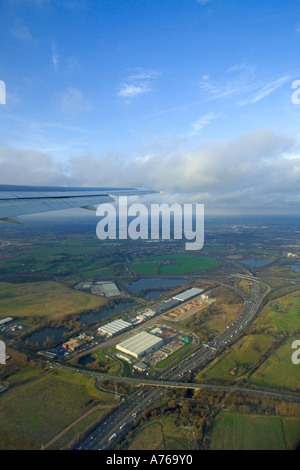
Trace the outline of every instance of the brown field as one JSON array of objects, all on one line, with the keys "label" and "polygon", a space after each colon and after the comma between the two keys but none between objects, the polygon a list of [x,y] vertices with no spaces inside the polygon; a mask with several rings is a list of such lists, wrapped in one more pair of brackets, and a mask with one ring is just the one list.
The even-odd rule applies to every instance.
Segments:
[{"label": "brown field", "polygon": [[40,317],[47,317],[53,319],[57,319],[70,314],[79,313],[84,311],[97,309],[107,303],[107,300],[90,294],[73,290],[57,282],[51,281],[34,282],[18,284],[14,284],[6,282],[0,282],[0,317],[2,318],[10,316],[19,318]]},{"label": "brown field", "polygon": [[220,286],[209,293],[210,297],[215,299],[215,302],[195,313],[182,322],[178,323],[178,326],[188,329],[199,336],[201,340],[206,341],[219,334],[238,316],[242,309],[244,304],[242,299],[238,294],[228,287],[224,286]]}]

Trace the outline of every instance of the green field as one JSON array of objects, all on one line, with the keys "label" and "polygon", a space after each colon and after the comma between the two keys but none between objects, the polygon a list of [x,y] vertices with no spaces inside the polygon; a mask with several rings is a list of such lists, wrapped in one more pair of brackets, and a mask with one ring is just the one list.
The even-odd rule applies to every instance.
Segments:
[{"label": "green field", "polygon": [[143,275],[149,275],[162,274],[166,275],[171,274],[180,274],[216,268],[219,263],[214,259],[207,256],[201,256],[193,254],[175,254],[173,255],[165,255],[146,257],[141,262],[130,264],[129,269],[133,272]]},{"label": "green field", "polygon": [[261,335],[252,335],[244,337],[219,359],[217,359],[209,366],[198,374],[196,378],[197,381],[207,380],[208,378],[217,380],[234,381],[238,379],[242,376],[249,373],[253,369],[260,359],[263,354],[271,347],[275,340],[272,336],[265,335],[259,334]]},{"label": "green field", "polygon": [[137,274],[144,275],[153,275],[158,274],[160,266],[160,262],[142,262],[140,263],[134,263],[130,264],[129,269],[133,272]]},{"label": "green field", "polygon": [[[27,247],[25,254],[23,251],[16,253],[13,257],[0,260],[0,269],[2,274],[25,274],[37,272],[42,272],[50,274],[72,274],[80,270],[81,273],[88,271],[95,271],[100,270],[101,275],[101,269],[109,267],[114,272],[112,265],[115,261],[114,254],[119,248],[115,246],[108,247],[90,246],[84,243],[76,245],[59,243],[53,246],[33,247]],[[103,276],[107,275],[104,271]]]},{"label": "green field", "polygon": [[244,415],[240,414],[221,411],[214,420],[210,450],[294,450],[299,446],[300,440],[300,418],[284,418],[268,416]]},{"label": "green field", "polygon": [[90,278],[109,277],[111,277],[115,275],[115,270],[113,266],[109,266],[111,267],[105,267],[94,269],[89,269],[84,271],[84,276]]},{"label": "green field", "polygon": [[283,345],[278,348],[254,373],[250,378],[250,381],[255,384],[264,386],[269,385],[281,386],[295,390],[300,391],[300,366],[292,363],[291,357],[294,350],[290,349],[293,341],[287,338]]},{"label": "green field", "polygon": [[[236,246],[211,245],[210,245],[205,245],[202,250],[205,253],[220,253],[224,254],[225,253],[234,255],[238,255],[245,256],[245,250]],[[247,256],[265,256],[275,258],[280,255],[280,250],[276,249],[257,248],[251,247],[247,247]]]},{"label": "green field", "polygon": [[48,373],[36,379],[22,385],[16,386],[0,396],[0,449],[4,450],[17,449],[38,449],[75,420],[97,404],[110,405],[113,399],[110,395],[99,392],[94,385],[94,380],[83,376],[58,371],[58,374]]},{"label": "green field", "polygon": [[0,317],[5,317],[10,316],[19,318],[36,316],[41,317],[45,317],[53,319],[63,317],[69,314],[74,314],[89,310],[94,310],[106,305],[107,300],[90,294],[73,290],[59,283],[52,281],[45,281],[43,282],[33,282],[29,283],[15,284],[4,282],[0,282]]},{"label": "green field", "polygon": [[33,367],[29,366],[23,368],[9,376],[9,380],[8,381],[10,385],[18,385],[22,383],[26,382],[34,378],[36,378],[40,375],[40,371]]},{"label": "green field", "polygon": [[148,424],[142,427],[129,446],[128,450],[179,450],[192,449],[193,437],[193,432],[184,428],[175,426],[174,419],[171,415],[167,417],[157,418],[150,418]]},{"label": "green field", "polygon": [[300,330],[300,291],[288,294],[271,301],[267,304],[259,318],[255,323],[256,327],[265,329],[268,328],[272,332],[288,332]]},{"label": "green field", "polygon": [[103,352],[100,350],[93,352],[92,356],[94,356],[97,360],[100,366],[104,366],[106,370],[102,370],[103,373],[111,374],[112,375],[116,374],[119,370],[120,368],[120,364],[116,361],[109,357]]}]

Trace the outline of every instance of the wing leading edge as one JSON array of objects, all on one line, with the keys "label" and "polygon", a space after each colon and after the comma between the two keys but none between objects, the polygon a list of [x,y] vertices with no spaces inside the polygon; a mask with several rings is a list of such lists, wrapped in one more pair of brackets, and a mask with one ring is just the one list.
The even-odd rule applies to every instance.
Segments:
[{"label": "wing leading edge", "polygon": [[158,191],[146,188],[125,188],[69,187],[24,186],[6,185],[0,185],[0,220],[10,222],[18,223],[18,216],[57,210],[61,210],[80,207],[87,209],[92,209],[91,206],[97,205],[108,202],[112,202],[117,198],[121,196],[134,196],[158,193]]}]

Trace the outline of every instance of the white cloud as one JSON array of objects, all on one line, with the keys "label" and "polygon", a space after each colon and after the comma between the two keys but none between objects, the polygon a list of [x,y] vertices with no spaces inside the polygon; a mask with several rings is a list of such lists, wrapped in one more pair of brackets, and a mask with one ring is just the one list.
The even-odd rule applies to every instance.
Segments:
[{"label": "white cloud", "polygon": [[256,70],[257,69],[253,66],[251,66],[243,63],[241,64],[236,64],[228,68],[226,72],[229,73],[240,72],[244,72],[248,74],[253,74]]},{"label": "white cloud", "polygon": [[64,173],[63,167],[55,161],[53,157],[37,150],[21,150],[4,146],[0,146],[0,150],[1,184],[27,184],[38,185],[42,184],[49,185],[54,185],[59,184],[63,185],[68,183],[68,180]]},{"label": "white cloud", "polygon": [[228,80],[222,79],[219,84],[215,81],[211,80],[210,76],[207,75],[203,76],[199,83],[199,87],[202,92],[206,95],[203,101],[210,101],[225,98],[229,98],[236,95],[243,95],[257,89],[257,83],[249,83],[247,78],[244,73],[232,79]]},{"label": "white cloud", "polygon": [[266,84],[266,80],[259,79],[255,77],[256,67],[245,64],[235,64],[227,69],[226,71],[228,78],[223,76],[222,80],[212,80],[208,74],[203,76],[202,77],[199,83],[199,88],[204,95],[203,102],[207,102],[219,99],[232,99],[232,105],[241,107],[247,105],[256,103],[267,97],[283,86],[293,78],[288,75],[270,81]]},{"label": "white cloud", "polygon": [[237,104],[240,106],[243,106],[248,104],[252,104],[256,103],[265,98],[281,87],[286,83],[291,80],[291,76],[285,76],[281,78],[271,82],[266,85],[262,88],[253,96],[243,101],[239,101]]},{"label": "white cloud", "polygon": [[133,98],[140,95],[150,92],[152,88],[151,87],[148,83],[143,83],[136,85],[129,83],[122,83],[118,95],[125,98]]},{"label": "white cloud", "polygon": [[209,124],[213,120],[221,116],[219,115],[221,114],[212,112],[202,116],[192,124],[191,129],[189,133],[190,136],[194,136],[200,134],[203,128]]},{"label": "white cloud", "polygon": [[126,77],[126,78],[120,86],[118,96],[125,98],[127,102],[131,102],[131,99],[141,95],[147,94],[153,90],[153,79],[160,74],[154,70],[148,70],[134,69],[134,73]]},{"label": "white cloud", "polygon": [[140,80],[151,79],[157,77],[159,74],[159,72],[152,70],[147,71],[140,69],[136,69],[136,73],[127,77],[128,80]]}]

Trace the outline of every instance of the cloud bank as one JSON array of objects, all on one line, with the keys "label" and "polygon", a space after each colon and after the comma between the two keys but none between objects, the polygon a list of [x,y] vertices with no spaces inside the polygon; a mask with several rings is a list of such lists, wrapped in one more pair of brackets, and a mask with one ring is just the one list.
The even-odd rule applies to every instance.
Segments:
[{"label": "cloud bank", "polygon": [[142,155],[128,156],[114,154],[100,155],[85,154],[73,156],[64,163],[60,163],[52,156],[41,151],[20,150],[4,146],[0,147],[0,184],[72,185],[83,186],[128,186],[150,187],[165,192],[159,199],[163,202],[196,202],[205,204],[208,213],[298,213],[300,201],[299,191],[300,185],[300,144],[297,138],[276,133],[265,128],[249,134],[245,134],[236,140],[207,145],[189,150],[177,151],[175,144],[172,149],[158,144],[147,152],[145,148]]}]

